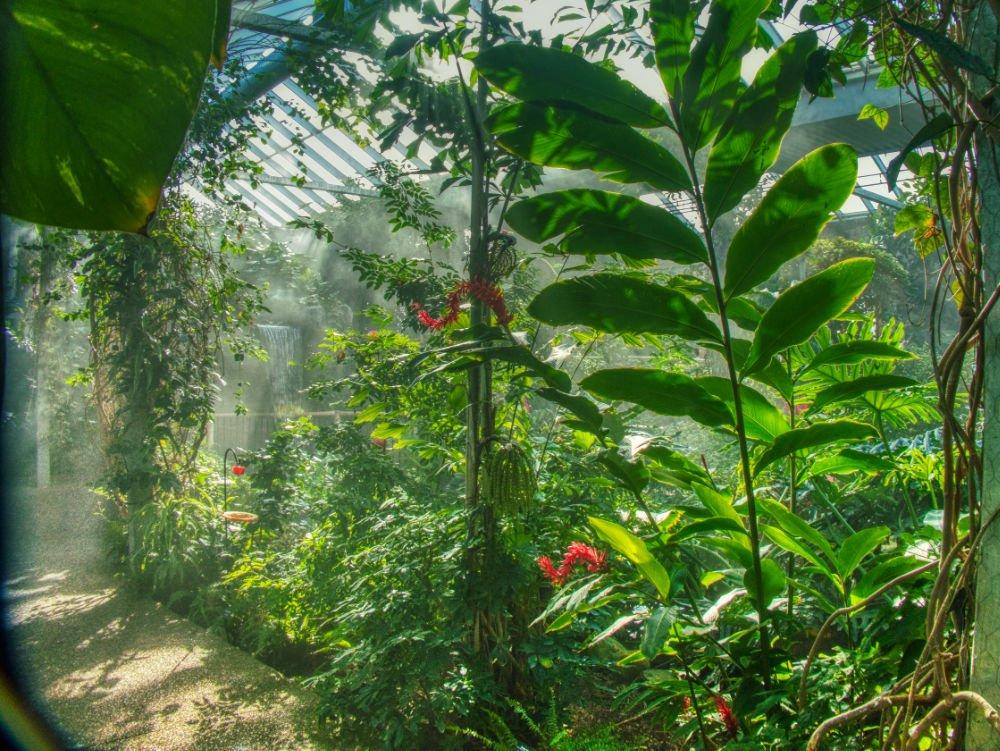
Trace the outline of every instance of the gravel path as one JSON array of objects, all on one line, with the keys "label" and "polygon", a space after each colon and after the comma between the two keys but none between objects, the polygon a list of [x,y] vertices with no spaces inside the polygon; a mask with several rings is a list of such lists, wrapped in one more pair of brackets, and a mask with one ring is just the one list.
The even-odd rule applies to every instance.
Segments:
[{"label": "gravel path", "polygon": [[313,695],[248,654],[174,614],[157,603],[119,588],[100,559],[100,523],[95,514],[97,499],[79,488],[61,487],[40,493],[7,491],[8,524],[11,575],[4,588],[8,632],[20,673],[34,689],[33,699],[72,740],[87,748],[113,751],[317,751],[334,748],[316,733]]}]

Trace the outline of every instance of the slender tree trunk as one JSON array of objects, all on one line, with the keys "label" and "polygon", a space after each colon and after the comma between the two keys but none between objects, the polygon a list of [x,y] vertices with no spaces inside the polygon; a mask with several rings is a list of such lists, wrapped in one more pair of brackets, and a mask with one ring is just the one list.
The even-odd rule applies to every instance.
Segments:
[{"label": "slender tree trunk", "polygon": [[[971,688],[982,695],[995,707],[1000,706],[1000,523],[994,523],[986,530],[981,547],[977,574],[975,620],[971,681]],[[986,319],[984,335],[984,391],[983,482],[980,517],[985,523],[1000,507],[1000,318],[994,313]],[[1000,147],[980,128],[976,136],[977,173],[980,198],[980,219],[986,290],[993,289],[1000,281]],[[996,69],[998,31],[996,19],[987,2],[981,2],[970,24],[972,49]],[[970,751],[992,751],[1000,748],[1000,735],[987,723],[976,709],[972,709],[966,748]],[[1000,112],[1000,107],[993,105],[990,109],[995,113]]]}]

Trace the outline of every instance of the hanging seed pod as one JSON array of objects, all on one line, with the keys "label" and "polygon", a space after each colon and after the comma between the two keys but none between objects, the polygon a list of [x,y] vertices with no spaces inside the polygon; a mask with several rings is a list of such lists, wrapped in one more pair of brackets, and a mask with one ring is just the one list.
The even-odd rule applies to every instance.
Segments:
[{"label": "hanging seed pod", "polygon": [[499,280],[510,275],[516,267],[518,259],[515,248],[516,240],[512,235],[502,232],[495,232],[491,237],[489,251],[490,274],[493,280]]},{"label": "hanging seed pod", "polygon": [[517,443],[505,443],[493,447],[483,460],[482,490],[485,498],[499,515],[512,515],[524,512],[530,508],[536,488],[535,479],[527,453]]}]

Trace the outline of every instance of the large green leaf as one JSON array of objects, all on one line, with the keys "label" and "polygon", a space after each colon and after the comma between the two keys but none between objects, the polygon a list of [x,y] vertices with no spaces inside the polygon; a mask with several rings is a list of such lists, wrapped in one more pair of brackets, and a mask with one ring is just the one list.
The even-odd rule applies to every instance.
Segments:
[{"label": "large green leaf", "polygon": [[849,309],[870,282],[874,272],[875,261],[865,258],[852,258],[835,264],[783,292],[766,312],[756,330],[754,339],[742,370],[744,376],[766,367],[773,357],[783,350],[806,341],[822,325]]},{"label": "large green leaf", "polygon": [[743,86],[740,75],[744,55],[750,50],[757,33],[757,17],[770,5],[770,0],[716,0],[712,4],[708,22],[704,32],[692,51],[679,94],[681,122],[677,124],[683,139],[691,151],[697,151],[710,142],[732,110]]},{"label": "large green leaf", "polygon": [[808,57],[817,48],[816,32],[810,31],[791,38],[776,50],[760,70],[751,86],[740,96],[711,149],[705,175],[704,198],[709,221],[714,222],[717,217],[735,207],[746,193],[755,187],[763,175],[777,160],[782,139],[789,128],[798,102]]},{"label": "large green leaf", "polygon": [[479,360],[498,360],[524,367],[543,379],[551,387],[566,392],[570,391],[572,387],[572,382],[568,374],[538,359],[527,347],[519,345],[501,345],[501,346],[478,348],[466,350],[462,353],[463,357]]},{"label": "large green leaf", "polygon": [[[765,558],[760,561],[761,567],[762,594],[761,599],[766,607],[786,590],[786,577],[780,566],[770,558]],[[756,596],[756,581],[751,568],[744,573],[744,583],[751,596]]]},{"label": "large green leaf", "polygon": [[819,352],[808,365],[808,369],[814,369],[824,366],[835,365],[856,364],[872,360],[893,360],[914,359],[916,355],[884,342],[868,340],[856,340],[837,343],[826,348]]},{"label": "large green leaf", "polygon": [[529,305],[528,312],[538,320],[551,325],[584,325],[609,333],[636,333],[673,334],[692,341],[718,341],[722,338],[719,330],[695,304],[682,293],[645,281],[612,273],[600,273],[557,282],[543,289]]},{"label": "large green leaf", "polygon": [[771,446],[760,455],[753,471],[758,473],[771,464],[798,451],[843,441],[861,441],[875,436],[877,431],[870,425],[850,420],[834,420],[788,431],[777,437]]},{"label": "large green leaf", "polygon": [[758,206],[737,231],[730,245],[726,259],[725,288],[727,298],[745,293],[768,279],[785,263],[802,253],[814,243],[823,228],[852,192],[857,180],[857,155],[853,148],[845,144],[831,144],[812,151],[797,162],[772,186]]},{"label": "large green leaf", "polygon": [[668,607],[660,607],[651,614],[645,623],[643,638],[640,644],[640,650],[649,659],[653,659],[661,650],[673,624],[673,617]]},{"label": "large green leaf", "polygon": [[787,509],[780,503],[772,499],[759,497],[757,503],[778,525],[785,532],[798,540],[808,542],[813,549],[821,551],[832,564],[836,559],[836,555],[832,546],[823,534],[796,514]]},{"label": "large green leaf", "polygon": [[[786,401],[790,400],[794,390],[794,384],[786,367],[779,361],[773,360],[765,367],[758,369],[748,377],[762,384],[769,386],[779,393]],[[753,343],[744,339],[734,338],[731,342],[735,362],[738,370],[742,369]],[[718,351],[724,354],[724,347],[712,347]]]},{"label": "large green leaf", "polygon": [[521,100],[546,103],[569,102],[606,117],[610,117],[632,126],[644,128],[673,127],[669,115],[661,105],[634,86],[606,68],[599,67],[570,52],[517,43],[507,43],[485,51],[475,59],[476,68],[489,82]]},{"label": "large green leaf", "polygon": [[838,571],[845,581],[857,568],[863,559],[885,541],[890,533],[889,527],[879,526],[858,531],[847,538],[841,543],[836,559]]},{"label": "large green leaf", "polygon": [[732,424],[732,415],[726,404],[708,392],[692,378],[684,374],[667,372],[655,369],[631,368],[615,368],[597,371],[581,381],[580,386],[607,401],[628,401],[658,414],[676,416],[687,416],[702,424],[713,427]]},{"label": "large green leaf", "polygon": [[542,243],[564,234],[560,247],[564,252],[581,254],[616,253],[629,258],[669,260],[680,264],[707,263],[707,252],[700,236],[674,214],[631,196],[593,189],[572,189],[537,195],[514,204],[507,213],[507,222],[515,231],[533,242]]},{"label": "large green leaf", "polygon": [[831,565],[800,541],[781,528],[763,524],[762,530],[774,543],[783,549],[796,555],[811,563],[821,570],[830,574],[834,573]]},{"label": "large green leaf", "polygon": [[659,481],[679,487],[690,489],[692,483],[697,482],[705,484],[711,484],[711,478],[706,470],[677,451],[665,446],[653,444],[643,447],[639,452],[641,456],[652,462],[652,466],[649,466],[651,477]]},{"label": "large green leaf", "polygon": [[904,376],[889,374],[873,374],[850,381],[834,384],[817,393],[809,409],[807,414],[815,414],[827,406],[861,397],[870,392],[893,390],[911,387],[917,385],[917,381]]},{"label": "large green leaf", "polygon": [[668,599],[670,591],[670,579],[668,574],[661,564],[652,555],[643,541],[618,524],[596,517],[588,517],[588,522],[601,538],[616,550],[630,560],[639,570],[656,588],[663,602]]},{"label": "large green leaf", "polygon": [[690,0],[651,0],[649,9],[652,35],[654,41],[656,63],[666,90],[671,98],[676,95],[690,60],[691,45],[695,35],[695,23],[704,3]]},{"label": "large green leaf", "polygon": [[[741,383],[740,388],[741,402],[747,436],[753,440],[770,442],[777,436],[789,429],[787,418],[762,394],[749,386]],[[708,376],[695,379],[697,384],[727,404],[735,416],[735,410],[732,388],[729,379],[715,376]]]},{"label": "large green leaf", "polygon": [[101,0],[9,0],[0,13],[0,96],[4,109],[0,141],[0,211],[28,221],[83,229],[143,232],[158,203],[160,191],[181,146],[196,107],[210,61],[217,60],[223,47],[217,25],[228,25],[230,0],[182,0],[142,3]]},{"label": "large green leaf", "polygon": [[600,436],[603,432],[603,418],[597,406],[591,401],[585,397],[580,395],[569,394],[555,388],[541,388],[537,393],[543,398],[567,409],[589,430],[594,434]]},{"label": "large green leaf", "polygon": [[534,164],[571,169],[590,169],[608,180],[624,183],[645,183],[656,189],[672,192],[690,190],[690,180],[684,167],[668,150],[626,125],[599,119],[584,112],[525,103],[505,107],[489,117],[488,126],[501,147]]},{"label": "large green leaf", "polygon": [[817,476],[851,474],[855,472],[863,472],[871,474],[892,470],[894,465],[881,457],[855,449],[846,448],[834,454],[816,459],[809,468],[808,476]]}]

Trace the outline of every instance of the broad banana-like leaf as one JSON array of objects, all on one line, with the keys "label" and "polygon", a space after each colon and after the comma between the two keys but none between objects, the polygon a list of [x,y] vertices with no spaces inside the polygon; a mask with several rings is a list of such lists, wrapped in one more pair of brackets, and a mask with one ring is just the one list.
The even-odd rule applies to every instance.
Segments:
[{"label": "broad banana-like leaf", "polygon": [[651,0],[649,9],[650,15],[651,31],[655,47],[655,60],[667,93],[671,97],[675,97],[690,61],[691,46],[695,35],[695,23],[704,3],[690,0]]},{"label": "broad banana-like leaf", "polygon": [[822,325],[849,309],[871,281],[876,263],[869,258],[852,258],[835,264],[783,292],[762,317],[742,370],[744,376],[766,367],[773,357],[785,349],[804,342]]},{"label": "broad banana-like leaf", "polygon": [[588,169],[611,181],[625,183],[645,183],[656,189],[671,192],[690,190],[690,178],[684,167],[667,149],[628,126],[620,123],[601,119],[585,112],[530,103],[521,103],[502,108],[489,118],[487,125],[501,147],[533,164],[577,170]]},{"label": "broad banana-like leaf", "polygon": [[863,441],[878,435],[871,425],[851,420],[833,420],[786,432],[777,437],[769,448],[760,455],[754,467],[755,475],[771,464],[798,451],[844,441]]},{"label": "broad banana-like leaf", "polygon": [[687,375],[646,368],[615,368],[597,371],[581,381],[581,387],[607,401],[625,401],[633,403],[658,414],[674,416],[686,416],[708,426],[732,425],[733,420],[731,412],[724,402],[704,389],[700,384]]},{"label": "broad banana-like leaf", "polygon": [[721,335],[718,328],[695,303],[681,293],[653,283],[612,273],[598,273],[557,282],[543,289],[529,305],[528,312],[538,320],[551,325],[584,325],[608,333],[632,333],[671,334],[693,341],[721,341]]},{"label": "broad banana-like leaf", "polygon": [[542,243],[564,234],[559,246],[564,252],[580,254],[615,253],[628,258],[669,260],[680,264],[707,263],[707,251],[699,235],[674,214],[631,196],[593,189],[571,189],[537,195],[518,202],[507,212],[507,222],[512,229],[533,242]]},{"label": "broad banana-like leaf", "polygon": [[832,144],[814,150],[795,163],[769,190],[761,202],[734,235],[726,257],[725,280],[725,294],[728,299],[745,293],[767,280],[783,265],[808,249],[815,241],[836,210],[842,206],[855,187],[857,178],[857,154],[851,146],[844,144]]},{"label": "broad banana-like leaf", "polygon": [[759,71],[753,83],[738,99],[732,112],[722,127],[711,149],[705,174],[704,197],[708,217],[710,222],[736,206],[745,194],[756,186],[763,175],[777,160],[782,140],[789,128],[799,99],[808,57],[817,47],[816,32],[809,31],[792,37],[777,49]]},{"label": "broad banana-like leaf", "polygon": [[221,64],[230,15],[230,0],[175,0],[171,2],[123,2],[119,0],[9,0],[0,13],[0,95],[5,110],[0,134],[0,211],[28,221],[80,229],[143,232],[157,205],[159,197],[197,106],[209,63]]},{"label": "broad banana-like leaf", "polygon": [[523,101],[550,103],[569,102],[602,116],[615,119],[627,125],[643,128],[674,127],[669,115],[661,105],[612,71],[595,65],[576,54],[560,50],[516,43],[508,43],[494,47],[479,54],[475,61],[478,72],[492,84]]}]

